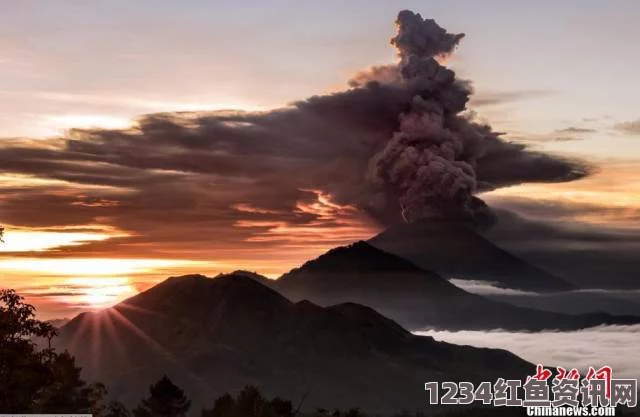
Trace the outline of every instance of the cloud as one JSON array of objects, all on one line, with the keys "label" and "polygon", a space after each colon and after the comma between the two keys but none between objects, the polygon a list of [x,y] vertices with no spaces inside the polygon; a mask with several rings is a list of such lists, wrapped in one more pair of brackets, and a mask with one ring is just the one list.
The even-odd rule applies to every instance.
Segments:
[{"label": "cloud", "polygon": [[594,133],[598,131],[596,129],[588,128],[584,128],[571,126],[569,127],[557,130],[556,132],[561,133],[574,133],[578,134],[585,133]]},{"label": "cloud", "polygon": [[497,283],[489,281],[454,279],[448,280],[453,284],[469,292],[480,295],[497,301],[504,302],[527,308],[570,314],[583,314],[604,312],[615,315],[623,315],[640,316],[640,290],[625,289],[619,290],[598,288],[580,289],[555,293],[538,293],[498,287]]},{"label": "cloud", "polygon": [[398,16],[398,32],[391,42],[398,47],[399,62],[379,71],[364,72],[344,91],[310,97],[284,108],[260,112],[223,111],[162,113],[140,116],[130,127],[111,129],[75,129],[58,138],[35,141],[27,139],[4,141],[0,147],[0,172],[8,176],[44,180],[43,184],[18,185],[0,183],[2,221],[15,226],[38,227],[107,224],[129,235],[48,252],[46,256],[106,256],[116,251],[127,256],[176,257],[236,259],[251,256],[261,261],[262,272],[287,267],[283,258],[272,258],[275,245],[286,245],[301,260],[328,247],[372,234],[380,227],[401,220],[403,213],[410,218],[424,216],[423,207],[454,211],[467,208],[476,192],[527,182],[571,181],[589,174],[589,167],[582,162],[532,150],[525,145],[508,142],[495,132],[461,113],[471,93],[470,83],[457,77],[433,58],[451,52],[463,36],[446,32],[431,20],[406,11]]},{"label": "cloud", "polygon": [[[598,223],[602,225],[600,234],[610,235],[615,231],[618,236],[632,231],[632,229],[623,230],[625,225],[631,225],[640,219],[640,208],[634,205],[614,204],[608,205],[602,202],[592,201],[570,201],[554,199],[550,197],[538,196],[527,197],[517,196],[488,197],[487,199],[494,206],[510,210],[529,218],[558,222],[568,222],[567,227],[573,222],[585,223],[585,230],[593,230],[597,228],[592,223]],[[607,228],[603,223],[607,223],[612,227]]]},{"label": "cloud", "polygon": [[640,324],[630,326],[602,326],[578,331],[562,332],[545,331],[533,333],[498,331],[435,331],[415,332],[418,334],[431,336],[438,340],[459,344],[485,347],[506,349],[529,361],[551,367],[560,366],[567,368],[575,367],[583,371],[592,366],[597,369],[602,366],[607,365],[613,368],[614,378],[640,378],[640,363],[637,359],[637,348],[640,343]]},{"label": "cloud", "polygon": [[597,172],[585,179],[571,183],[548,185],[527,184],[517,187],[506,188],[482,195],[483,199],[494,205],[518,212],[530,218],[557,221],[579,221],[593,225],[614,226],[620,229],[633,230],[640,216],[640,171],[637,163],[621,161],[609,161],[600,164]]},{"label": "cloud", "polygon": [[474,95],[470,100],[470,105],[473,107],[478,107],[499,105],[518,101],[522,100],[540,98],[553,94],[553,92],[540,90],[523,90],[519,91],[488,92],[481,91],[474,94]]},{"label": "cloud", "polygon": [[630,135],[640,135],[640,119],[626,122],[621,122],[614,125],[614,129],[622,133]]},{"label": "cloud", "polygon": [[586,135],[597,132],[596,129],[571,126],[564,128],[555,130],[545,133],[525,133],[523,132],[515,134],[509,134],[508,138],[524,143],[562,142],[578,141],[584,139]]},{"label": "cloud", "polygon": [[581,127],[569,126],[569,127],[558,129],[549,134],[543,135],[538,137],[537,140],[541,142],[567,142],[576,141],[584,139],[585,135],[598,132],[597,130],[592,128],[585,128]]},{"label": "cloud", "polygon": [[478,280],[471,280],[451,278],[449,282],[460,288],[461,288],[468,292],[483,295],[521,295],[536,296],[539,294],[537,293],[508,288],[504,288],[497,286],[497,282]]},{"label": "cloud", "polygon": [[569,142],[581,140],[582,138],[571,136],[558,136],[560,137],[555,137],[550,140],[550,141],[557,142]]},{"label": "cloud", "polygon": [[640,289],[633,290],[629,289],[614,290],[595,288],[593,289],[582,289],[559,293],[545,293],[514,294],[486,291],[482,295],[493,300],[512,304],[523,307],[569,314],[582,314],[604,312],[615,315],[621,315],[640,316]]}]

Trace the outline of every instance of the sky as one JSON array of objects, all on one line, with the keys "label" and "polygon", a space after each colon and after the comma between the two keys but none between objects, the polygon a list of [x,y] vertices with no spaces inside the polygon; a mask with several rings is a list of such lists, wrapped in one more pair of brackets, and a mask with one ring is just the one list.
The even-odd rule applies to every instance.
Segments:
[{"label": "sky", "polygon": [[[372,236],[384,227],[355,204],[332,191],[333,173],[347,162],[327,152],[327,167],[313,172],[324,181],[305,181],[304,163],[288,169],[265,164],[256,156],[235,161],[243,166],[242,176],[222,158],[213,160],[217,170],[209,170],[190,126],[204,123],[196,112],[176,116],[171,113],[228,110],[263,112],[261,123],[268,123],[274,110],[313,96],[344,91],[355,74],[370,67],[396,62],[396,50],[389,44],[398,10],[409,9],[435,20],[450,32],[467,34],[446,63],[461,79],[472,80],[474,91],[467,108],[509,140],[564,157],[578,158],[590,167],[590,175],[576,181],[512,185],[483,193],[485,201],[539,220],[576,222],[620,230],[637,229],[640,206],[640,103],[637,78],[640,4],[636,1],[542,1],[531,3],[503,1],[309,1],[109,1],[59,0],[55,2],[0,0],[0,223],[8,229],[0,253],[0,286],[15,288],[27,295],[45,317],[67,317],[81,310],[110,305],[170,275],[198,272],[211,275],[243,268],[275,277],[332,247]],[[167,137],[172,134],[195,142],[187,154]],[[57,152],[69,138],[73,145],[63,155]],[[290,149],[268,150],[285,159]],[[231,116],[224,123],[240,125],[245,122]],[[154,138],[142,147],[135,138]],[[160,164],[169,157],[177,164],[170,167]],[[345,144],[339,156],[354,151]],[[128,162],[114,171],[118,159]],[[166,112],[173,116],[143,116]]]}]

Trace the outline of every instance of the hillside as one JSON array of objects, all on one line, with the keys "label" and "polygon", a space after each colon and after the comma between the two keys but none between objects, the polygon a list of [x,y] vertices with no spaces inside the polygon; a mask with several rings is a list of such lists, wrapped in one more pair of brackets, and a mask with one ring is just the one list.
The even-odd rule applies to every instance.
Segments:
[{"label": "hillside", "polygon": [[237,391],[247,384],[255,385],[268,395],[276,395],[296,401],[308,394],[304,408],[360,407],[372,412],[393,412],[404,409],[424,409],[430,407],[422,385],[428,381],[492,381],[499,377],[521,377],[531,371],[531,365],[506,351],[453,345],[414,335],[368,307],[347,303],[324,308],[306,301],[294,303],[251,278],[234,274],[213,279],[195,275],[172,278],[107,310],[81,314],[62,328],[57,347],[69,349],[78,359],[88,378],[104,381],[113,394],[131,404],[143,396],[149,384],[165,373],[190,393],[196,410],[226,391]]}]

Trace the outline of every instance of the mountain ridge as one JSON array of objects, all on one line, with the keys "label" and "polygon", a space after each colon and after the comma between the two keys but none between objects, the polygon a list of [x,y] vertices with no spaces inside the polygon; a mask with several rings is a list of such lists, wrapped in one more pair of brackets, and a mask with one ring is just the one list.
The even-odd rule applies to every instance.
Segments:
[{"label": "mountain ridge", "polygon": [[[166,372],[191,395],[195,406],[210,406],[209,400],[227,391],[237,391],[247,384],[255,385],[267,394],[296,399],[308,394],[307,407],[361,407],[368,411],[379,413],[396,412],[403,409],[433,409],[424,393],[423,382],[449,380],[478,381],[503,377],[521,378],[534,370],[532,365],[507,351],[454,345],[415,335],[368,307],[350,302],[323,308],[308,301],[294,303],[251,278],[239,274],[210,279],[202,276],[173,277],[109,309],[77,316],[61,328],[56,347],[69,350],[78,359],[88,379],[104,381],[115,396],[130,404],[137,402],[151,382]],[[237,300],[251,301],[238,305]]]},{"label": "mountain ridge", "polygon": [[333,249],[272,281],[270,285],[291,300],[309,299],[324,306],[347,301],[352,301],[372,307],[384,315],[397,321],[405,327],[415,330],[434,328],[457,330],[501,329],[535,331],[546,329],[573,330],[604,324],[632,324],[640,322],[640,317],[630,316],[614,316],[603,313],[577,315],[563,314],[518,307],[502,302],[489,300],[479,295],[469,293],[455,286],[437,274],[423,269],[409,260],[381,250],[366,242],[359,241],[351,245]]}]

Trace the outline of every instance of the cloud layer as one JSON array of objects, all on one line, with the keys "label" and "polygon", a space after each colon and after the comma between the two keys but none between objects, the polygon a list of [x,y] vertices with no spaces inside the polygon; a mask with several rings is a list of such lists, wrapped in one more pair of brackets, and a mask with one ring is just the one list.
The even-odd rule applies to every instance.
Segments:
[{"label": "cloud layer", "polygon": [[[484,281],[474,281],[455,279],[450,279],[450,282],[466,291],[480,295],[498,301],[510,303],[519,306],[555,312],[573,314],[584,314],[598,312],[604,312],[615,315],[630,315],[640,316],[640,290],[625,289],[621,290],[597,288],[589,289],[583,289],[554,293],[542,293],[528,292],[498,287],[495,283]],[[565,256],[561,253],[556,256]]]},{"label": "cloud layer", "polygon": [[583,163],[530,150],[524,145],[509,142],[463,113],[471,92],[470,83],[459,79],[435,59],[452,51],[463,35],[451,34],[432,21],[405,10],[398,15],[398,31],[392,42],[398,49],[399,63],[360,73],[345,91],[311,97],[284,108],[265,112],[164,113],[141,116],[127,129],[76,129],[63,137],[36,141],[28,139],[3,140],[0,149],[0,172],[7,177],[25,178],[24,183],[0,182],[1,220],[9,225],[37,228],[107,223],[127,236],[56,250],[55,256],[107,254],[116,249],[122,254],[154,256],[181,255],[201,258],[215,254],[231,260],[240,248],[268,259],[267,250],[279,245],[297,251],[303,241],[325,247],[370,235],[378,227],[406,218],[425,216],[435,208],[440,211],[465,212],[474,192],[526,182],[570,181],[589,173]]},{"label": "cloud layer", "polygon": [[568,369],[573,367],[584,370],[591,366],[597,369],[601,366],[608,365],[613,368],[615,378],[640,378],[640,363],[637,359],[637,348],[640,342],[640,324],[631,326],[602,326],[579,331],[565,332],[551,332],[547,331],[534,333],[495,331],[462,331],[458,332],[440,331],[416,332],[419,334],[431,336],[438,340],[459,344],[506,349],[525,359],[534,363],[541,363],[547,366],[561,366]]}]

